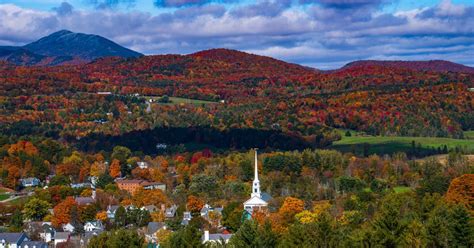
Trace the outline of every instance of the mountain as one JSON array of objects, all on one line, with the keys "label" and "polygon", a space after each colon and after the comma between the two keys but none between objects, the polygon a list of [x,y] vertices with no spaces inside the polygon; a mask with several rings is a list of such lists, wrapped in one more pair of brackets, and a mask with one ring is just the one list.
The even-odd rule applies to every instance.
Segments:
[{"label": "mountain", "polygon": [[459,64],[448,61],[441,60],[419,61],[389,61],[367,60],[362,60],[358,61],[355,61],[347,64],[339,70],[352,69],[361,67],[382,66],[380,67],[395,68],[408,69],[418,71],[448,72],[469,73],[474,73],[474,68]]},{"label": "mountain", "polygon": [[92,60],[103,57],[113,56],[126,58],[143,56],[142,54],[123,47],[107,39],[100,36],[80,33],[76,33],[66,30],[61,30],[32,43],[25,45],[24,48],[38,54],[49,56],[67,56],[78,57],[85,60]]},{"label": "mountain", "polygon": [[129,58],[142,56],[142,54],[123,47],[107,39],[97,35],[92,35],[80,33],[76,33],[66,30],[62,30],[42,38],[36,41],[21,47],[16,47],[8,46],[0,47],[0,60],[6,61],[18,65],[47,65],[76,64],[88,62],[103,57],[114,57]]}]

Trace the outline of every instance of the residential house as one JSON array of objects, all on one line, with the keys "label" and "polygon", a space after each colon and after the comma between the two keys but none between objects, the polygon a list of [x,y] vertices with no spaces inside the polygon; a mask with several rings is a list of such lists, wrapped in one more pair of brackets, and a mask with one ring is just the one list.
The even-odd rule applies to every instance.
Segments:
[{"label": "residential house", "polygon": [[165,184],[158,182],[145,182],[141,184],[145,190],[148,190],[159,189],[163,191],[166,191],[166,184]]},{"label": "residential house", "polygon": [[69,241],[71,233],[69,232],[56,232],[54,236],[54,245],[56,246],[60,243],[64,243]]},{"label": "residential house", "polygon": [[183,219],[181,223],[183,225],[188,225],[190,220],[192,219],[192,217],[191,212],[187,211],[186,211],[184,212],[183,213]]},{"label": "residential house", "polygon": [[67,224],[62,225],[62,228],[64,232],[68,232],[73,233],[75,229],[75,228],[71,223],[67,223]]},{"label": "residential house", "polygon": [[104,230],[104,227],[101,221],[88,221],[90,222],[86,222],[84,226],[84,230],[87,232],[102,231]]},{"label": "residential house", "polygon": [[153,243],[157,243],[158,241],[156,236],[156,232],[162,229],[166,229],[167,228],[165,223],[163,222],[149,222],[146,230],[145,237],[147,241]]},{"label": "residential house", "polygon": [[29,241],[29,240],[25,233],[21,232],[22,233],[0,233],[0,248],[16,248],[20,247],[21,243],[25,241]]},{"label": "residential house", "polygon": [[109,205],[107,209],[107,217],[110,219],[114,219],[115,217],[116,210],[121,206],[118,205]]},{"label": "residential house", "polygon": [[48,243],[52,241],[55,233],[55,229],[52,227],[50,223],[43,223],[41,232],[40,233],[40,238],[44,241]]},{"label": "residential house", "polygon": [[177,205],[173,205],[169,208],[166,208],[165,214],[165,218],[174,218],[176,215],[177,207],[178,209]]},{"label": "residential house", "polygon": [[229,242],[229,241],[232,236],[232,234],[210,234],[208,230],[205,230],[203,235],[201,239],[203,244],[210,243],[219,243],[223,245],[223,243],[225,244]]},{"label": "residential house", "polygon": [[20,179],[20,182],[23,187],[35,187],[40,185],[41,181],[39,179],[34,177],[32,177],[28,178]]}]

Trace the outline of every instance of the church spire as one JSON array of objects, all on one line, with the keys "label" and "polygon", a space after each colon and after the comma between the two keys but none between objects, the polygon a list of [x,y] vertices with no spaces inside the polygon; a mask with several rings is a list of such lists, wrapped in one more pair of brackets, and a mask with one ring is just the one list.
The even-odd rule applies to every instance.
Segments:
[{"label": "church spire", "polygon": [[257,153],[257,149],[255,149],[255,171],[253,184],[252,188],[252,192],[251,197],[258,196],[256,197],[261,198],[260,189],[260,185],[258,177],[258,164]]}]

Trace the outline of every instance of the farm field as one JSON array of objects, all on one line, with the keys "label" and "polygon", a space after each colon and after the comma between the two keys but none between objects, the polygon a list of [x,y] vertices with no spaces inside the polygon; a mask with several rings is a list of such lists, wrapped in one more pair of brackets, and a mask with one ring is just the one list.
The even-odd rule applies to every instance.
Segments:
[{"label": "farm field", "polygon": [[[392,154],[396,152],[409,152],[412,148],[412,140],[417,144],[421,144],[421,149],[428,149],[433,148],[438,149],[438,147],[442,148],[446,145],[448,149],[455,149],[456,147],[461,148],[469,153],[474,153],[474,141],[470,139],[458,139],[434,137],[401,137],[393,136],[395,137],[383,136],[361,136],[354,132],[351,132],[351,136],[345,136],[345,131],[341,131],[341,140],[334,142],[330,148],[345,152],[355,152],[359,154],[363,153],[364,148],[364,144],[368,144],[368,154],[377,154],[381,155],[386,154]],[[474,135],[472,131],[468,131],[465,135]]]}]

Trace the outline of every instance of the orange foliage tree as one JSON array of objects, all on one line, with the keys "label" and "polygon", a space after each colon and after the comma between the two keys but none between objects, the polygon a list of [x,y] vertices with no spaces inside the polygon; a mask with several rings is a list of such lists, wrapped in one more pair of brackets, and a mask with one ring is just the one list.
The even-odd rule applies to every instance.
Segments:
[{"label": "orange foliage tree", "polygon": [[446,194],[447,201],[459,204],[462,204],[468,208],[471,212],[474,211],[474,174],[465,174],[461,176],[453,179],[450,184],[449,188]]},{"label": "orange foliage tree", "polygon": [[120,161],[116,159],[114,159],[111,164],[109,170],[109,174],[114,178],[115,178],[119,177],[121,172]]},{"label": "orange foliage tree", "polygon": [[201,211],[202,207],[204,206],[204,202],[202,200],[195,196],[192,195],[188,197],[187,204],[187,209],[192,212],[197,212]]},{"label": "orange foliage tree", "polygon": [[54,214],[52,218],[52,223],[54,227],[58,228],[63,224],[67,224],[70,220],[70,216],[71,210],[74,206],[78,207],[73,197],[67,197],[66,199],[58,204],[54,207]]},{"label": "orange foliage tree", "polygon": [[146,190],[142,188],[140,188],[133,194],[133,198],[132,201],[134,205],[141,207],[141,206],[150,205],[160,206],[162,204],[166,204],[167,200],[167,198],[165,194],[162,190],[157,189],[153,190]]}]

